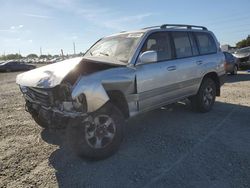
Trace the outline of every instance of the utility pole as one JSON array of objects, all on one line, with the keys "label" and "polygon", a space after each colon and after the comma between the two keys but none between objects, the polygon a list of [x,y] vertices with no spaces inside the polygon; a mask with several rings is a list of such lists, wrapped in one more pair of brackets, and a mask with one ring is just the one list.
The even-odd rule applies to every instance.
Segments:
[{"label": "utility pole", "polygon": [[19,50],[19,60],[21,60],[21,56],[20,49]]},{"label": "utility pole", "polygon": [[42,54],[42,47],[40,47],[40,57]]},{"label": "utility pole", "polygon": [[61,56],[64,57],[63,49],[61,49]]},{"label": "utility pole", "polygon": [[73,42],[73,44],[74,56],[76,54],[75,49],[75,42]]}]

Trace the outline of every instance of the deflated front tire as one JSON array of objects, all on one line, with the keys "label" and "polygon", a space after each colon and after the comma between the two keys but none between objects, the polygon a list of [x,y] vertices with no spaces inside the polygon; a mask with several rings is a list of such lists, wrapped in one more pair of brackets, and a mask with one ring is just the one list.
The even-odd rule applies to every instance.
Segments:
[{"label": "deflated front tire", "polygon": [[97,111],[93,113],[87,118],[84,120],[71,120],[67,128],[67,139],[68,145],[78,156],[97,160],[106,158],[112,155],[119,147],[122,141],[123,137],[124,119],[122,113],[111,103],[106,103],[102,108]]}]

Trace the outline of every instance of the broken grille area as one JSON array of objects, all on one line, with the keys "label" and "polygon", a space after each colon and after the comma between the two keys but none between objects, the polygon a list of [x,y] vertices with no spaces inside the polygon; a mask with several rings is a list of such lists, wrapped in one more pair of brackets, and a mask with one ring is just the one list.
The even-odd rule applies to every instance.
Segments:
[{"label": "broken grille area", "polygon": [[34,88],[28,87],[27,90],[26,95],[33,100],[40,103],[45,106],[50,106],[51,104],[51,102],[49,92],[41,89]]}]

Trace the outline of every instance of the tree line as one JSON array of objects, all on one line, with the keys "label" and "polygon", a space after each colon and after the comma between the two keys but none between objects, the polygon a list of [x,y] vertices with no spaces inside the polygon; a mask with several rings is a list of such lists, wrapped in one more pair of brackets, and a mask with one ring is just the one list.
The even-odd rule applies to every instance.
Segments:
[{"label": "tree line", "polygon": [[42,58],[40,59],[47,58],[55,58],[60,56],[58,55],[53,55],[55,56],[49,55],[42,55],[38,56],[37,54],[30,54],[26,56],[22,56],[22,55],[15,53],[17,54],[9,54],[0,56],[0,60],[16,60],[21,59],[26,57],[27,58],[33,59],[36,58]]},{"label": "tree line", "polygon": [[240,41],[236,43],[236,47],[238,48],[242,48],[250,46],[250,36],[249,34],[247,38]]}]

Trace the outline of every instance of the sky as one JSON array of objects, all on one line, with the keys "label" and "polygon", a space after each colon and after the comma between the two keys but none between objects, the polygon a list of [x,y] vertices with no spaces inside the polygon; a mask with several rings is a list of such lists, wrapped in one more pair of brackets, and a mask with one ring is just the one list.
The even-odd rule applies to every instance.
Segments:
[{"label": "sky", "polygon": [[0,0],[0,55],[11,53],[20,53],[23,55],[34,53],[40,55],[40,47],[42,50],[42,54],[59,54],[62,48],[65,54],[73,54],[73,43],[74,41],[77,53],[84,52],[96,41],[100,38],[115,33],[122,31],[134,30],[148,26],[160,25],[165,23],[190,24],[206,26],[210,30],[214,32],[221,44],[228,44],[232,45],[250,35],[250,0],[187,0],[140,0],[125,0],[121,1],[117,0],[90,0]]}]

